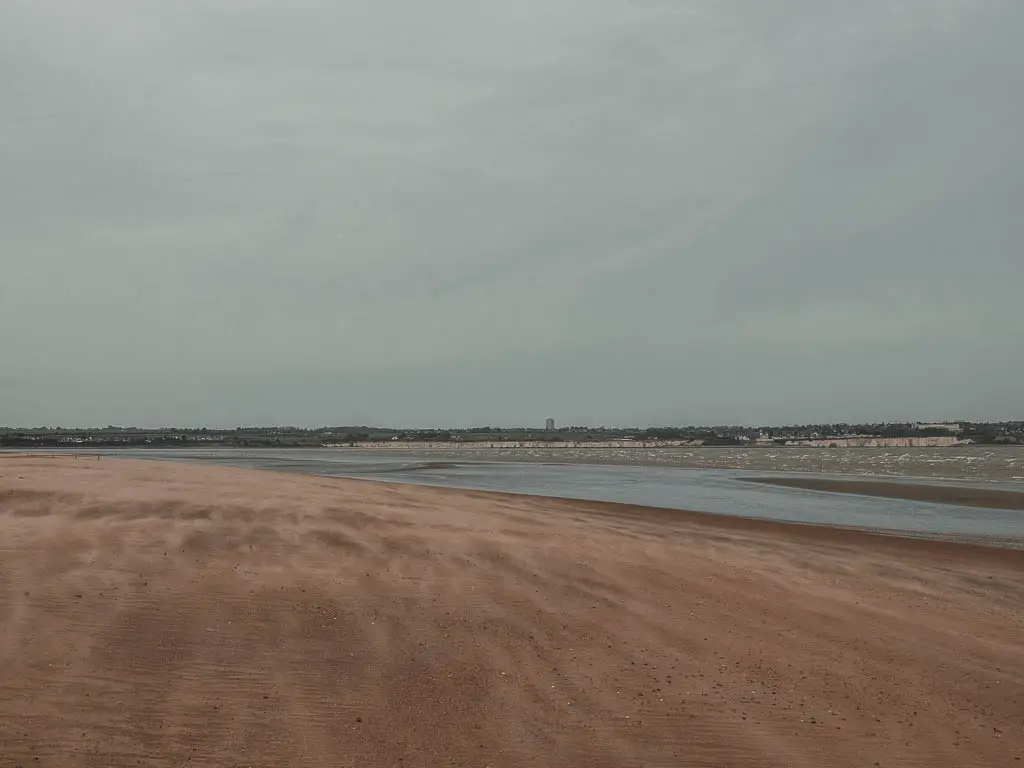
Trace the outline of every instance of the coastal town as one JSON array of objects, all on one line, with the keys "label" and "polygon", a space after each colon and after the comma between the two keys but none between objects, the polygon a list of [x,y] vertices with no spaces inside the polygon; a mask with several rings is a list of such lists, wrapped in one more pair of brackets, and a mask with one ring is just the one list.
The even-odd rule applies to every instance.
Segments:
[{"label": "coastal town", "polygon": [[0,427],[0,448],[231,447],[239,448],[344,447],[383,448],[449,446],[456,444],[469,448],[586,448],[738,446],[751,447],[800,446],[826,448],[863,447],[900,447],[943,448],[961,445],[1024,445],[1024,421],[996,422],[925,422],[770,426],[709,426],[622,428],[575,426],[559,427],[549,418],[543,428],[486,426],[464,429],[410,429],[362,426],[306,428],[291,426],[254,426],[229,429],[160,427],[156,428],[109,426],[98,428],[68,428],[53,426],[24,428]]}]

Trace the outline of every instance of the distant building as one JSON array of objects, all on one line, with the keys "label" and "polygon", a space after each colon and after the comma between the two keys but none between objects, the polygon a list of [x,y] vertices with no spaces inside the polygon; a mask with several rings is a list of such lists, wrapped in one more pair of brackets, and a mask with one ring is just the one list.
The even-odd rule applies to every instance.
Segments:
[{"label": "distant building", "polygon": [[962,433],[963,429],[962,425],[958,423],[917,423],[913,425],[914,429],[918,431],[931,430],[938,430],[947,431],[956,434]]},{"label": "distant building", "polygon": [[555,431],[555,422],[553,418],[548,418],[545,423],[545,431]]}]

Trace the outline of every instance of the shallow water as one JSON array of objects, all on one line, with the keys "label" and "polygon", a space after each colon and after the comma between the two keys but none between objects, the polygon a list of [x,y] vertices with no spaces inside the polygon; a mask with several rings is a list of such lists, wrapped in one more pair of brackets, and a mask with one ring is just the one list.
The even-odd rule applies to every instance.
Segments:
[{"label": "shallow water", "polygon": [[748,483],[742,479],[765,473],[733,469],[690,469],[670,467],[512,461],[498,462],[427,458],[403,453],[324,449],[259,450],[207,449],[121,451],[113,454],[144,458],[184,460],[284,471],[426,485],[467,488],[664,507],[775,520],[832,525],[917,534],[986,537],[1024,541],[1024,516],[1020,512],[821,492]]},{"label": "shallow water", "polygon": [[774,473],[787,472],[804,472],[930,479],[957,479],[980,483],[1001,482],[1024,483],[1024,446],[979,446],[969,445],[945,448],[856,448],[830,449],[798,446],[752,447],[609,448],[598,449],[585,447],[562,449],[525,448],[475,449],[465,446],[436,447],[429,450],[394,448],[387,449],[386,453],[440,459],[470,459],[478,457],[508,461],[567,461],[587,463],[615,463],[690,468],[739,469]]}]

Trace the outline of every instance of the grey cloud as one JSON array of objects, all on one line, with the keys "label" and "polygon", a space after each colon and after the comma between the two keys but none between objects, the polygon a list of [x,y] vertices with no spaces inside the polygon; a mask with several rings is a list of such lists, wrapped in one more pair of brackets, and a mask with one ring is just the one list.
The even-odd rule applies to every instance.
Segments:
[{"label": "grey cloud", "polygon": [[1022,93],[1024,9],[1012,0],[724,1],[531,0],[498,6],[467,2],[141,2],[98,0],[87,7],[14,0],[0,30],[0,423],[453,423],[563,421],[621,423],[1018,416],[1024,330],[1019,322],[1024,164]]}]

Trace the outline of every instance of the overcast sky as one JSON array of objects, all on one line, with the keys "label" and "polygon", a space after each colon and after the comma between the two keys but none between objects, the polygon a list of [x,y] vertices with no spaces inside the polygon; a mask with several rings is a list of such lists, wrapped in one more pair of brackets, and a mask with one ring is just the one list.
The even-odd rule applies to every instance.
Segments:
[{"label": "overcast sky", "polygon": [[386,424],[421,425],[543,424],[750,423],[1024,417],[1024,3],[1019,0],[433,0],[88,0],[3,0],[0,28],[0,425]]}]

